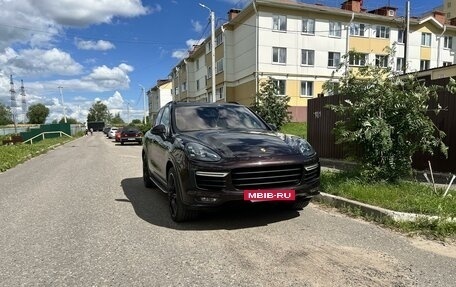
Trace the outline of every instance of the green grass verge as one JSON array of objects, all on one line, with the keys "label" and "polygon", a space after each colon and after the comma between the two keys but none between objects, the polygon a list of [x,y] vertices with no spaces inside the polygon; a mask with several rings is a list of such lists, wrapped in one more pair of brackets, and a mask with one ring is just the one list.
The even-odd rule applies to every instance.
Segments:
[{"label": "green grass verge", "polygon": [[33,144],[0,145],[0,172],[3,172],[31,158],[39,155],[46,152],[50,149],[56,145],[62,144],[70,141],[75,138],[60,137],[56,138],[46,139],[41,141]]},{"label": "green grass verge", "polygon": [[291,122],[283,125],[280,130],[283,133],[287,134],[291,134],[299,136],[303,138],[307,138],[307,123],[305,122],[298,123],[296,122]]},{"label": "green grass verge", "polygon": [[[450,196],[442,197],[444,189],[438,189],[436,194],[431,186],[419,183],[406,181],[395,184],[383,182],[375,183],[362,181],[352,172],[323,172],[321,176],[321,191],[327,193],[396,211],[403,212],[427,215],[439,216],[441,219],[435,220],[424,219],[414,222],[397,222],[387,219],[382,219],[382,223],[393,228],[404,231],[408,233],[418,233],[439,238],[443,238],[447,237],[456,238],[456,222],[449,222],[445,219],[452,218],[456,218],[456,195],[454,190],[450,192]],[[360,216],[359,212],[348,211],[348,213],[358,216]]]}]

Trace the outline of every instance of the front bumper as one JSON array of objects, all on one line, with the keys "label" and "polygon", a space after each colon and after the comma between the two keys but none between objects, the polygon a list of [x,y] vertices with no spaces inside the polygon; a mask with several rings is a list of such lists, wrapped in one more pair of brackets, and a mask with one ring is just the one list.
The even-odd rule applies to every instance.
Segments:
[{"label": "front bumper", "polygon": [[181,178],[189,179],[181,182],[182,192],[182,196],[184,203],[190,207],[197,208],[204,208],[222,205],[228,202],[244,200],[244,190],[290,189],[295,190],[296,199],[309,199],[319,194],[320,176],[320,163],[316,156],[312,158],[294,157],[289,157],[272,160],[263,160],[260,162],[229,162],[220,164],[216,166],[189,164],[188,169],[181,170]]}]

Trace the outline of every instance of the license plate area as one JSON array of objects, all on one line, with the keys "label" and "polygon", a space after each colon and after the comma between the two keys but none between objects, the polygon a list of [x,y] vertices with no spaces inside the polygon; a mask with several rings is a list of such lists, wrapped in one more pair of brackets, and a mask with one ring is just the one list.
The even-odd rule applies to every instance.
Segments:
[{"label": "license plate area", "polygon": [[294,201],[295,199],[295,190],[286,190],[279,189],[275,190],[244,190],[244,200],[247,201],[255,202],[262,201]]}]

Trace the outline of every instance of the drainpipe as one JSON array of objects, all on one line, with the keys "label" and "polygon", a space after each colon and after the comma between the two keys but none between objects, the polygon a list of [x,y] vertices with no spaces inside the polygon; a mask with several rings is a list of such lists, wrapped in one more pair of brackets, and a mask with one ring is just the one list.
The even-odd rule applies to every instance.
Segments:
[{"label": "drainpipe", "polygon": [[256,96],[258,92],[259,78],[258,80],[259,70],[258,72],[259,63],[258,65],[259,59],[259,46],[258,48],[259,42],[259,18],[258,11],[256,5],[256,1],[254,0],[252,3],[255,13],[255,22],[256,20],[255,27],[255,35],[256,33],[255,42],[256,55],[255,66],[254,78],[255,82],[255,93],[254,98],[256,102]]},{"label": "drainpipe", "polygon": [[348,72],[349,59],[348,55],[349,51],[349,42],[350,28],[352,23],[354,19],[354,12],[352,12],[352,15],[350,20],[347,26],[346,31],[346,56],[347,56],[345,60],[345,74],[349,73]]},{"label": "drainpipe", "polygon": [[443,35],[446,31],[446,26],[444,23],[443,28],[443,29],[442,33],[438,36],[437,37],[438,42],[437,59],[437,67],[440,67],[441,49],[441,39]]}]

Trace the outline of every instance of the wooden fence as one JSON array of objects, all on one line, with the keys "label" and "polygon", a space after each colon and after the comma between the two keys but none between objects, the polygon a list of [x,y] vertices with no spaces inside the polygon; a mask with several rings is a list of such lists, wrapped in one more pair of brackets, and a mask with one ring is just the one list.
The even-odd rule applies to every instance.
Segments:
[{"label": "wooden fence", "polygon": [[[326,105],[333,104],[338,104],[344,100],[343,96],[338,95],[310,99],[308,103],[307,130],[307,136],[308,140],[316,150],[321,158],[336,159],[344,159],[347,155],[346,149],[340,144],[335,144],[335,137],[332,133],[335,123],[338,119],[335,113],[328,109]],[[456,95],[443,92],[439,94],[438,102],[445,110],[436,115],[433,112],[428,114],[438,128],[445,133],[444,143],[449,147],[448,154],[448,158],[446,158],[437,151],[434,156],[422,154],[415,154],[413,158],[413,166],[415,169],[422,170],[428,169],[428,162],[430,160],[433,170],[441,172],[449,172],[456,173]],[[447,84],[447,80],[432,81],[431,84]],[[434,103],[430,103],[430,108],[436,105],[435,100]]]}]

